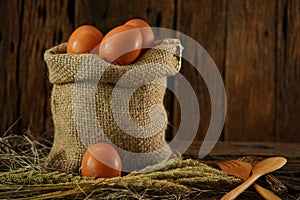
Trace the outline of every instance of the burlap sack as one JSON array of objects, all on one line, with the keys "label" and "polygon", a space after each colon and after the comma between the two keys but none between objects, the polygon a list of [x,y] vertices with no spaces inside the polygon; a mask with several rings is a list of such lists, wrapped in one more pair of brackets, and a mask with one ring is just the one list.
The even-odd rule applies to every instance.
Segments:
[{"label": "burlap sack", "polygon": [[[83,155],[87,148],[96,142],[106,142],[115,146],[120,154],[123,164],[127,171],[139,169],[148,165],[155,164],[164,160],[171,154],[171,150],[166,146],[165,131],[168,122],[166,112],[163,106],[163,100],[166,88],[167,77],[175,74],[180,70],[181,61],[177,51],[182,48],[178,39],[165,39],[154,48],[147,50],[134,64],[119,66],[107,63],[96,55],[88,54],[75,55],[66,53],[66,43],[53,47],[45,52],[44,57],[48,67],[50,81],[53,85],[51,97],[51,108],[55,131],[53,147],[46,160],[46,166],[55,169],[66,172],[78,173]],[[134,156],[140,154],[148,157],[138,156]]]}]

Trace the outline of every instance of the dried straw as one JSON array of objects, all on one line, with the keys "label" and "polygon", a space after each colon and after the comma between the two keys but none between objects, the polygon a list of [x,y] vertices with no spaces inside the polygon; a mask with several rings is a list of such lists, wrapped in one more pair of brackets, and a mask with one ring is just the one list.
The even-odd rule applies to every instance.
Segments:
[{"label": "dried straw", "polygon": [[86,199],[188,199],[199,195],[220,193],[224,192],[224,185],[232,188],[241,183],[241,180],[227,175],[222,172],[211,167],[196,160],[177,158],[158,165],[148,167],[142,170],[131,173],[125,176],[107,179],[93,179],[72,174],[63,173],[56,171],[46,171],[41,167],[43,163],[48,147],[26,136],[8,136],[4,138],[0,138],[0,161],[1,165],[0,180],[0,199],[6,198],[19,199],[55,199],[59,198]]}]

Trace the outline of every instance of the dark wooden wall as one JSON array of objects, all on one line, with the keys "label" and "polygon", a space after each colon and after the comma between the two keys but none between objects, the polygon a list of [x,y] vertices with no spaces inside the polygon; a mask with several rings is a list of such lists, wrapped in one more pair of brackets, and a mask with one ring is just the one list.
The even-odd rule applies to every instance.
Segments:
[{"label": "dark wooden wall", "polygon": [[[39,0],[35,1],[15,0],[0,0],[0,7],[0,115],[0,136],[6,132],[13,133],[21,133],[28,129],[33,133],[47,137],[52,135],[53,131],[50,108],[50,96],[51,86],[48,81],[47,69],[43,60],[43,52],[54,45],[67,41],[70,34],[77,26],[84,24],[91,24],[96,26],[104,33],[134,17],[142,18],[152,26],[173,29],[188,35],[198,41],[209,53],[217,65],[223,78],[226,89],[227,101],[227,116],[222,139],[228,141],[274,141],[293,142],[300,141],[300,32],[300,0],[221,0],[212,1],[202,0],[86,0]],[[201,119],[197,139],[201,140],[208,127],[210,115],[210,101],[207,89],[203,80],[188,64],[184,63],[181,73],[190,81],[199,99],[201,114]],[[180,122],[180,114],[178,102],[171,92],[167,92],[166,106],[170,114],[169,138],[175,133]]]}]

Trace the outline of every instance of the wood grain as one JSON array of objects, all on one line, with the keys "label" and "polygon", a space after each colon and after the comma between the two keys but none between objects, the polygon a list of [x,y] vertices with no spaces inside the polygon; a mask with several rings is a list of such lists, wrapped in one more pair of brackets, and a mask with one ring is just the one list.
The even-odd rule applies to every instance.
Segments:
[{"label": "wood grain", "polygon": [[28,128],[33,132],[38,132],[41,134],[45,131],[46,127],[50,126],[51,122],[49,122],[50,118],[49,105],[50,99],[50,91],[47,68],[43,59],[43,54],[45,50],[64,41],[66,41],[72,29],[72,25],[68,19],[68,1],[63,1],[56,0],[52,1],[39,1],[35,2],[31,1],[23,1],[24,7],[22,21],[20,22],[22,27],[21,31],[21,39],[19,52],[20,56],[19,71],[18,77],[21,94],[20,107],[20,112],[22,116],[23,128]]},{"label": "wood grain", "polygon": [[[0,2],[0,46],[1,44],[0,53],[0,83],[1,87],[0,92],[0,113],[1,111],[0,120],[0,136],[9,130],[8,128],[12,126],[16,122],[17,122],[20,115],[19,112],[19,94],[20,92],[18,86],[19,82],[17,78],[18,74],[18,68],[19,58],[18,51],[20,40],[20,26],[19,21],[21,16],[22,10],[22,1],[13,1],[5,0]],[[14,132],[20,125],[18,122],[9,132],[10,133]]]},{"label": "wood grain", "polygon": [[[169,28],[177,30],[193,38],[205,48],[217,65],[225,83],[227,98],[227,117],[222,140],[233,141],[276,141],[299,142],[300,116],[300,79],[299,54],[300,38],[299,33],[300,5],[299,1],[289,0],[249,0],[234,0],[230,1],[224,0],[211,1],[197,0],[164,0],[160,1],[142,0],[125,1],[121,0],[104,1],[82,0],[51,1],[41,0],[32,1],[18,0],[14,1],[0,0],[0,7],[0,61],[1,65],[0,70],[0,135],[2,135],[18,120],[9,133],[23,133],[28,129],[35,134],[45,136],[53,132],[50,108],[50,96],[51,86],[48,81],[47,70],[42,56],[45,50],[59,43],[66,41],[73,30],[78,26],[84,24],[91,24],[97,26],[104,33],[134,17],[142,18],[152,26]],[[206,85],[201,76],[185,61],[181,72],[191,84],[197,96],[201,114],[200,126],[196,140],[202,140],[209,125],[211,114],[210,105],[210,99]],[[180,105],[172,93],[168,90],[165,100],[165,105],[169,114],[170,125],[168,131],[168,138],[170,141],[176,133],[181,120]],[[180,91],[180,81],[174,79],[169,82],[170,86]],[[195,114],[191,110],[191,117],[183,120],[194,124]],[[188,127],[185,131],[190,132]]]},{"label": "wood grain", "polygon": [[75,26],[86,24],[91,24],[96,26],[105,34],[110,30],[115,27],[124,24],[128,20],[132,18],[140,18],[145,20],[151,25],[149,26],[158,27],[173,28],[174,18],[174,1],[172,0],[153,1],[149,0],[135,0],[129,1],[115,0],[109,1],[101,0],[97,1],[89,0],[85,1],[83,0],[79,0],[75,2]]},{"label": "wood grain", "polygon": [[226,83],[226,91],[228,103],[228,108],[225,129],[225,140],[230,141],[275,141],[275,99],[276,95],[275,91],[276,43],[276,2],[271,0],[253,1],[240,0],[228,1],[227,45],[226,48],[226,75],[225,79]]},{"label": "wood grain", "polygon": [[[291,160],[295,160],[300,159],[300,147],[299,143],[292,143],[272,142],[274,143],[268,142],[257,142],[253,143],[249,142],[218,142],[213,149],[209,154],[208,157],[218,157],[218,156],[222,157],[231,156],[235,157],[242,156],[284,156]],[[190,148],[185,154],[195,158],[198,156],[198,150],[197,146],[201,146],[201,142],[197,141],[199,142],[195,142],[195,145]]]},{"label": "wood grain", "polygon": [[[226,7],[226,1],[224,0],[215,2],[211,1],[206,1],[192,0],[188,1],[178,0],[177,26],[177,30],[182,33],[187,35],[197,41],[210,55],[218,67],[222,75],[223,71],[225,56],[226,16],[227,14]],[[191,85],[197,97],[200,111],[200,122],[197,135],[195,140],[201,140],[204,138],[210,122],[211,112],[211,105],[210,98],[206,84],[200,74],[196,71],[194,67],[187,62],[184,62],[180,72]],[[177,101],[174,101],[174,118],[173,122],[174,128],[174,135],[176,134],[180,123],[186,123],[191,125],[183,130],[187,134],[191,132],[193,126],[197,125],[196,117],[197,113],[194,113],[192,109],[189,116],[190,117],[181,119],[180,106]],[[180,83],[180,77],[175,82],[175,89],[177,92],[179,97],[184,97],[185,90]],[[198,57],[197,53],[190,49],[189,52],[194,52],[189,56],[195,59]],[[189,103],[192,107],[197,105]],[[184,51],[190,47],[186,46]],[[194,66],[199,67],[201,66]]]},{"label": "wood grain", "polygon": [[300,25],[299,21],[300,17],[300,1],[278,1],[278,17],[279,21],[277,27],[278,40],[277,41],[277,69],[276,73],[277,83],[277,102],[276,106],[277,110],[276,121],[276,140],[284,142],[289,141],[300,142],[300,125],[299,121],[300,117],[300,88],[299,90],[300,82],[300,51],[297,49],[300,45]]}]

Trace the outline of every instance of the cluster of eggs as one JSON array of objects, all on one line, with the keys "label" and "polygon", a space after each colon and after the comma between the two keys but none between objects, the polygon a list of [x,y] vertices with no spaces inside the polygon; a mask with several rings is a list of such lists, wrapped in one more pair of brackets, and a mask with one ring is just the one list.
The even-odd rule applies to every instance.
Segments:
[{"label": "cluster of eggs", "polygon": [[154,34],[151,28],[148,23],[141,19],[131,19],[124,24],[116,27],[111,30],[104,36],[100,30],[93,26],[89,25],[84,25],[79,27],[73,32],[69,38],[67,46],[67,53],[77,54],[88,53],[98,54],[100,57],[108,62],[120,65],[130,64],[136,60],[140,54],[142,49],[151,48],[154,44]]}]

